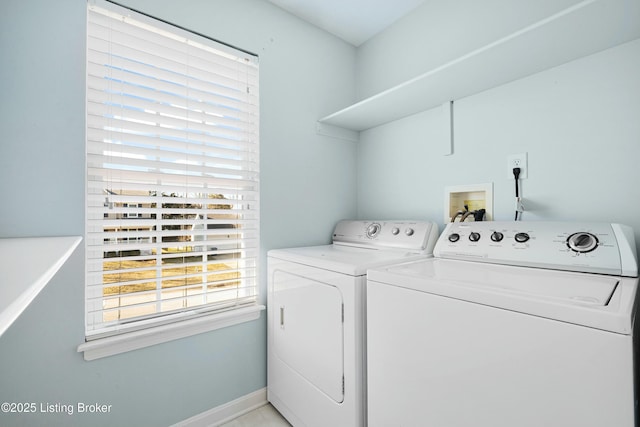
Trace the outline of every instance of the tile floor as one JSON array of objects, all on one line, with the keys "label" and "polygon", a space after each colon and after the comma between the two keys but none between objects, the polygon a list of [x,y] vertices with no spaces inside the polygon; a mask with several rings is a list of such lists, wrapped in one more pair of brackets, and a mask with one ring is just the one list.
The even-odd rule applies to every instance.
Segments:
[{"label": "tile floor", "polygon": [[263,406],[245,414],[231,421],[221,425],[220,427],[292,427],[281,414],[270,404],[267,404]]}]

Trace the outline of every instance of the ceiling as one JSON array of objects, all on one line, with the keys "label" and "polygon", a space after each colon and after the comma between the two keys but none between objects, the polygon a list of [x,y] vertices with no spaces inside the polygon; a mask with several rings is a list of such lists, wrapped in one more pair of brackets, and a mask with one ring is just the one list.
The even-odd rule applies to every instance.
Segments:
[{"label": "ceiling", "polygon": [[273,4],[326,31],[335,35],[353,45],[358,46],[363,43],[424,2],[426,0],[268,0]]}]

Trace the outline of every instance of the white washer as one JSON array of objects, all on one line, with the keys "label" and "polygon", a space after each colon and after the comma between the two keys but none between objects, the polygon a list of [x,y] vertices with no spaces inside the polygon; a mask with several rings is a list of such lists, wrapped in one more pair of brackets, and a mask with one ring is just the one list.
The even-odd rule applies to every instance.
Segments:
[{"label": "white washer", "polygon": [[438,234],[437,224],[428,222],[390,221],[340,221],[334,230],[333,245],[271,250],[268,255],[268,399],[293,426],[333,426],[358,427],[366,425],[366,402],[365,307],[366,269],[430,257]]},{"label": "white washer", "polygon": [[635,244],[631,228],[614,224],[525,222],[450,223],[438,240],[432,259],[369,270],[367,287],[368,421],[370,427],[411,426],[474,427],[633,427],[637,400],[634,389],[637,385],[634,357],[638,344],[638,328],[634,328],[637,302],[638,274]]}]

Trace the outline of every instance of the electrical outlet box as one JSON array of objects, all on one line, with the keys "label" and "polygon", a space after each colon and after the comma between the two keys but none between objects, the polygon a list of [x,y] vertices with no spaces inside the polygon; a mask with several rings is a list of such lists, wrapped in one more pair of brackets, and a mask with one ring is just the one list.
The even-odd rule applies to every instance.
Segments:
[{"label": "electrical outlet box", "polygon": [[524,153],[509,155],[507,159],[508,167],[508,179],[514,179],[513,169],[517,167],[521,169],[519,178],[524,179],[528,177],[528,171],[527,152]]}]

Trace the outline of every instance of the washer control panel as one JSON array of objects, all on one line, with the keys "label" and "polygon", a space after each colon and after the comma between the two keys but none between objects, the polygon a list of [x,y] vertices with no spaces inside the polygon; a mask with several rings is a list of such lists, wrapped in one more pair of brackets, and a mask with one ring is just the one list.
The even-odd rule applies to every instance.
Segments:
[{"label": "washer control panel", "polygon": [[437,242],[434,252],[435,257],[452,259],[469,260],[501,264],[547,268],[583,272],[623,275],[637,277],[637,258],[633,231],[628,227],[620,224],[598,223],[534,222],[512,221],[508,222],[489,222],[449,223]]},{"label": "washer control panel", "polygon": [[343,220],[336,225],[333,235],[333,243],[353,246],[375,248],[391,248],[422,252],[431,254],[438,236],[438,228],[435,223],[424,221],[373,221]]}]

